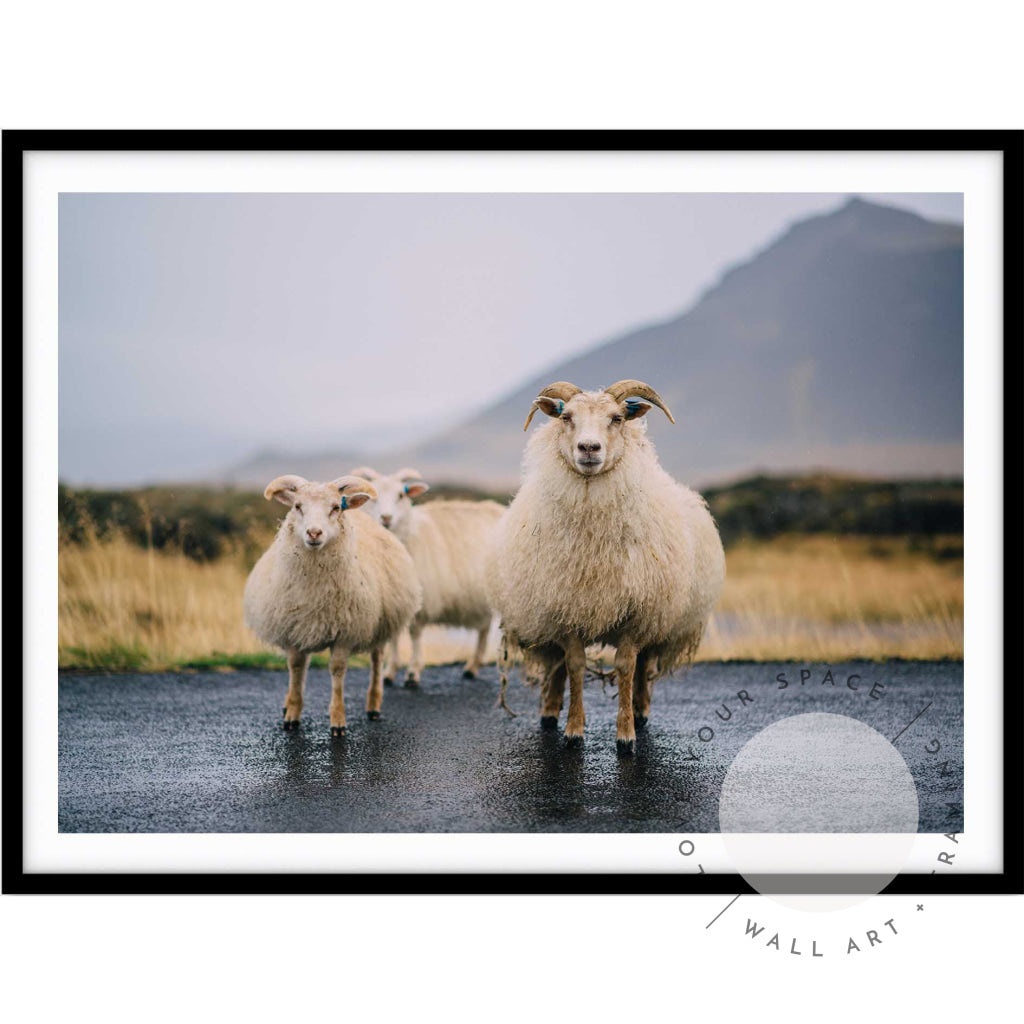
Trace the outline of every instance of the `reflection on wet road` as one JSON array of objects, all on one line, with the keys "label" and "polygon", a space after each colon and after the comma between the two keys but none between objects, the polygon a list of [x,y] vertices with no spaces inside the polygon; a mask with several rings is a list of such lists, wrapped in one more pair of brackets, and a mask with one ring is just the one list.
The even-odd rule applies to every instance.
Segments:
[{"label": "reflection on wet road", "polygon": [[[59,683],[60,830],[83,832],[717,832],[719,793],[730,763],[746,741],[778,719],[811,711],[853,716],[892,739],[931,701],[929,708],[896,741],[918,787],[921,832],[957,832],[963,830],[962,663],[833,664],[834,684],[822,681],[827,666],[816,666],[801,686],[799,666],[741,663],[696,665],[683,680],[658,683],[649,728],[640,734],[635,758],[616,754],[614,690],[587,684],[587,739],[583,750],[567,750],[558,734],[539,731],[535,692],[513,683],[509,701],[521,714],[513,720],[496,708],[497,674],[489,667],[480,680],[462,680],[460,667],[428,668],[420,690],[386,689],[382,721],[369,723],[361,712],[367,672],[351,671],[347,682],[349,736],[330,740],[327,715],[329,680],[326,671],[311,671],[302,728],[293,734],[280,731],[280,706],[286,686],[284,673],[265,671],[185,674],[62,676]],[[791,684],[781,690],[775,676],[786,671]],[[861,677],[856,692],[845,684],[851,673]]]}]

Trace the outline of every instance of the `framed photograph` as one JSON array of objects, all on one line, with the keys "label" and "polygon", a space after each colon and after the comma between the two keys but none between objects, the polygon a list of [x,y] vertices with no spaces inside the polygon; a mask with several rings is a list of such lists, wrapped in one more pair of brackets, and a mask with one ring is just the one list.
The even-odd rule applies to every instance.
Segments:
[{"label": "framed photograph", "polygon": [[1021,132],[12,132],[3,133],[3,308],[8,409],[22,406],[22,515],[5,521],[8,551],[23,550],[22,604],[9,592],[8,623],[21,625],[21,670],[4,687],[3,891],[27,893],[591,892],[861,897],[875,893],[1021,893],[1020,774],[1010,759],[1023,714],[1008,641],[1018,627],[1021,550],[1012,482],[1020,470]]}]

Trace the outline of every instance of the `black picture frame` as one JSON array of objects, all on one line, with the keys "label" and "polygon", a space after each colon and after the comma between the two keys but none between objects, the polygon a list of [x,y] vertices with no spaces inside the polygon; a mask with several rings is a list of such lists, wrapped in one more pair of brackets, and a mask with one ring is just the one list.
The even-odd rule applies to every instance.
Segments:
[{"label": "black picture frame", "polygon": [[[1024,342],[1024,231],[1024,132],[1007,130],[837,131],[561,131],[415,131],[201,130],[162,131],[14,130],[2,134],[2,209],[4,393],[9,425],[19,415],[6,447],[6,478],[20,479],[25,469],[24,430],[23,184],[25,154],[37,151],[307,151],[539,151],[693,151],[750,152],[875,151],[993,151],[1002,154],[1004,427],[1003,666],[1014,665],[1012,641],[1021,625],[1021,590],[1012,570],[1023,565],[1017,488],[1008,485],[1021,470],[1021,346]],[[468,874],[198,873],[29,873],[24,870],[23,844],[24,784],[22,731],[24,674],[22,593],[29,567],[21,562],[21,593],[15,592],[14,572],[3,581],[7,612],[3,625],[9,683],[3,691],[2,888],[5,894],[290,894],[379,893],[412,894],[556,893],[565,894],[731,894],[756,892],[739,874],[595,874],[479,873]],[[1013,755],[1024,718],[1024,696],[1003,671],[1002,873],[899,874],[884,890],[887,894],[1015,894],[1023,892],[1021,769]],[[8,551],[21,550],[22,518],[9,510],[2,532]]]}]

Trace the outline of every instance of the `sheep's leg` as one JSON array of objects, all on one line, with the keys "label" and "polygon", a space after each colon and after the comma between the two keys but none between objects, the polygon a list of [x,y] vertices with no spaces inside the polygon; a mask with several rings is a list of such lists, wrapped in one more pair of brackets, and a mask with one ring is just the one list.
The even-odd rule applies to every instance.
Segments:
[{"label": "sheep's leg", "polygon": [[562,658],[548,668],[543,681],[541,696],[541,717],[540,724],[542,729],[556,729],[560,712],[563,706],[566,677],[566,660]]},{"label": "sheep's leg", "polygon": [[372,721],[381,719],[381,707],[383,695],[382,675],[383,653],[383,648],[374,648],[371,653],[370,677],[366,700],[367,717]]},{"label": "sheep's leg", "polygon": [[485,656],[487,643],[490,630],[490,622],[479,630],[477,644],[474,653],[466,665],[463,674],[463,678],[476,678]]},{"label": "sheep's leg", "polygon": [[653,660],[644,652],[640,652],[637,657],[633,685],[633,706],[635,729],[641,729],[645,727],[649,717],[652,692]]},{"label": "sheep's leg", "polygon": [[423,667],[421,640],[423,627],[421,623],[413,622],[410,628],[410,635],[412,643],[412,657],[404,684],[406,688],[417,688],[421,678]]},{"label": "sheep's leg", "polygon": [[304,691],[309,659],[309,655],[294,649],[288,649],[286,653],[289,672],[289,685],[284,704],[284,718],[283,729],[288,730],[295,730],[299,728],[300,720],[304,702]]},{"label": "sheep's leg", "polygon": [[568,746],[580,746],[583,741],[585,718],[583,703],[583,691],[586,666],[585,647],[579,638],[573,637],[565,645],[565,663],[569,679],[570,697],[565,736]]},{"label": "sheep's leg", "polygon": [[390,642],[388,646],[388,653],[383,670],[383,685],[390,686],[394,683],[400,670],[399,649],[399,637],[397,634]]},{"label": "sheep's leg", "polygon": [[331,737],[345,736],[346,722],[344,699],[344,683],[349,653],[347,649],[341,646],[336,646],[331,649],[329,663],[332,685],[332,693],[329,708]]},{"label": "sheep's leg", "polygon": [[[617,747],[620,754],[634,754],[636,735],[635,731],[633,702],[634,678],[637,669],[638,653],[637,645],[630,640],[622,640],[617,648],[615,661],[616,683],[618,691]],[[642,678],[638,685],[644,686]]]}]

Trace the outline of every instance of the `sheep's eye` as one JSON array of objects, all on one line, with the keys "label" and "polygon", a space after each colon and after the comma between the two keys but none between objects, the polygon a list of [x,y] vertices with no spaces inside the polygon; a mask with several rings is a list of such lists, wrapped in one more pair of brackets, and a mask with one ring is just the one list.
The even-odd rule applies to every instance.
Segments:
[{"label": "sheep's eye", "polygon": [[297,503],[292,506],[296,509],[295,510],[301,513],[302,512],[302,508],[301,504]]},{"label": "sheep's eye", "polygon": [[567,412],[561,414],[560,418],[563,422],[570,423],[572,422],[572,415]]},{"label": "sheep's eye", "polygon": [[615,424],[623,422],[623,416],[620,414],[613,414],[611,418],[611,423]]},{"label": "sheep's eye", "polygon": [[333,505],[331,509],[332,513],[341,511],[340,510],[340,505]]}]

